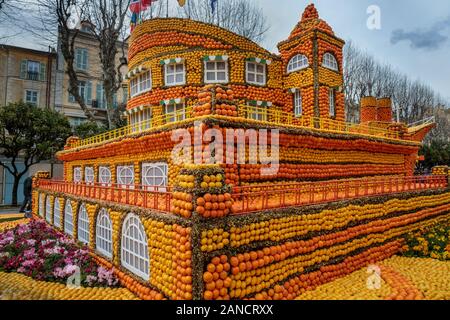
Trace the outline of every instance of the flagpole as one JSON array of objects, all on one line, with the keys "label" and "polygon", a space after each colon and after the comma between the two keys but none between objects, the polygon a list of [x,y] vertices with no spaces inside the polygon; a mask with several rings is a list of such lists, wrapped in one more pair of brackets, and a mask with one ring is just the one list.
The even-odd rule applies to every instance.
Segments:
[{"label": "flagpole", "polygon": [[170,17],[169,16],[169,2],[170,1],[166,0],[166,18]]},{"label": "flagpole", "polygon": [[188,8],[188,19],[191,19],[191,11],[190,0],[186,0],[189,2],[187,2]]},{"label": "flagpole", "polygon": [[217,1],[216,6],[217,14],[218,26],[220,26],[220,22],[219,9],[219,5],[220,1],[218,0]]}]

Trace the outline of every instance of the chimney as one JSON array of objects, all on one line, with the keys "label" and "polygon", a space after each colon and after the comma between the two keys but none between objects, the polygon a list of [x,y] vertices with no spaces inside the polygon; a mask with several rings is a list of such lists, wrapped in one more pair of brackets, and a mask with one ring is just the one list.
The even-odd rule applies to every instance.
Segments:
[{"label": "chimney", "polygon": [[392,103],[391,98],[381,98],[377,100],[377,121],[380,122],[391,123],[392,121]]},{"label": "chimney", "polygon": [[366,97],[361,98],[360,105],[360,121],[361,123],[365,123],[377,121],[377,101],[376,97],[368,96]]}]

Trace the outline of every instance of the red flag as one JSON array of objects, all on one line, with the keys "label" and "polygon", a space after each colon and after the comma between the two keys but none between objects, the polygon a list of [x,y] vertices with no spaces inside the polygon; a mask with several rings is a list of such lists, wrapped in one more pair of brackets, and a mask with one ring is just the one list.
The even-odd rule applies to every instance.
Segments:
[{"label": "red flag", "polygon": [[150,5],[151,7],[152,3],[158,1],[156,0],[131,0],[130,7],[131,12],[136,13],[141,13],[139,12],[146,10]]}]

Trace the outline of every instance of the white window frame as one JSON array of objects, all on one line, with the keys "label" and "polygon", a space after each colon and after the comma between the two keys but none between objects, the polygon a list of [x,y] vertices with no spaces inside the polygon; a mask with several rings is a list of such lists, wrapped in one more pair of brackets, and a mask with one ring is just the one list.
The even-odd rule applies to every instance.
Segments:
[{"label": "white window frame", "polygon": [[84,169],[84,176],[85,180],[84,180],[86,184],[94,184],[95,180],[95,175],[94,168],[90,166],[86,166]]},{"label": "white window frame", "polygon": [[89,217],[86,206],[84,203],[80,205],[77,222],[78,226],[77,230],[78,236],[78,240],[86,245],[89,244],[90,228]]},{"label": "white window frame", "polygon": [[152,90],[152,77],[151,70],[147,70],[138,75],[130,80],[130,94],[131,98],[136,96]]},{"label": "white window frame", "polygon": [[73,217],[73,209],[70,200],[66,200],[65,206],[64,209],[64,232],[69,235],[72,236],[73,236],[74,227],[73,222],[74,224]]},{"label": "white window frame", "polygon": [[[40,95],[39,90],[35,90],[27,89],[24,92],[24,101],[29,104],[36,106],[40,105],[39,104]],[[36,98],[36,101],[30,101],[28,99],[28,93],[35,94]],[[34,97],[32,97],[32,100],[33,100]]]},{"label": "white window frame", "polygon": [[44,217],[45,215],[45,207],[44,209],[45,197],[46,195],[43,193],[42,192],[39,196],[39,203],[38,207],[39,212],[39,216]]},{"label": "white window frame", "polygon": [[305,56],[307,55],[299,54],[294,56],[293,56],[288,63],[287,69],[287,73],[290,73],[308,68],[309,66],[309,62],[307,57]]},{"label": "white window frame", "polygon": [[54,226],[60,228],[61,226],[61,209],[60,205],[59,198],[55,198],[54,200],[53,217],[53,222]]},{"label": "white window frame", "polygon": [[112,258],[113,254],[112,231],[113,233],[112,223],[108,211],[103,208],[99,212],[97,217],[96,228],[96,250],[103,255],[109,258]]},{"label": "white window frame", "polygon": [[[223,60],[225,61],[204,61],[204,82],[207,84],[215,84],[228,83],[229,81],[229,73],[228,60]],[[225,79],[223,80],[218,80],[218,74],[224,72],[225,74]],[[225,67],[224,69],[218,69],[217,67],[219,63],[224,63]],[[214,80],[208,80],[208,74],[214,74]],[[208,69],[208,64],[213,64],[215,68],[211,69]]]},{"label": "white window frame", "polygon": [[[266,64],[254,62],[252,61],[246,61],[246,82],[250,84],[258,85],[262,85],[262,86],[266,85],[267,81],[267,68]],[[250,75],[253,75],[255,78],[254,82],[253,80],[252,82],[249,78]],[[262,82],[258,81],[258,76],[262,76],[263,80]],[[263,72],[258,72],[258,67],[262,67],[263,68]],[[254,67],[254,71],[250,71],[250,66],[253,65]]]},{"label": "white window frame", "polygon": [[152,111],[152,107],[147,107],[143,109],[130,115],[130,123],[133,132],[140,132],[151,128]]},{"label": "white window frame", "polygon": [[171,123],[181,121],[186,119],[186,109],[185,104],[186,103],[182,102],[181,103],[177,103],[165,104],[164,107],[164,114],[166,122],[167,123]]},{"label": "white window frame", "polygon": [[[248,112],[247,113],[247,119],[249,119],[257,121],[267,121],[268,115],[267,110],[268,112],[267,107],[260,106],[248,104],[247,107]],[[265,109],[266,111],[265,113],[261,113],[257,112],[261,109]]]},{"label": "white window frame", "polygon": [[99,166],[99,183],[103,186],[111,186],[112,182],[112,174],[111,170],[109,166]]},{"label": "white window frame", "polygon": [[[87,71],[89,63],[89,54],[88,49],[84,48],[76,48],[75,51],[75,66],[76,70],[78,70]],[[81,57],[81,61],[79,60]]]},{"label": "white window frame", "polygon": [[339,71],[339,66],[337,60],[334,55],[328,52],[324,54],[323,59],[322,66],[331,70],[335,71]]},{"label": "white window frame", "polygon": [[335,90],[331,88],[330,88],[328,93],[329,97],[329,116],[331,117],[335,117],[336,115],[336,101]]},{"label": "white window frame", "polygon": [[132,213],[129,213],[123,222],[121,238],[121,262],[122,266],[143,279],[148,280],[150,276],[149,255],[147,237],[143,225],[138,216]]},{"label": "white window frame", "polygon": [[294,113],[295,117],[301,117],[303,114],[303,103],[300,89],[296,89],[294,92],[293,96],[294,102]]},{"label": "white window frame", "polygon": [[51,223],[51,209],[52,211],[50,197],[49,195],[46,196],[45,205],[45,217],[47,222]]},{"label": "white window frame", "polygon": [[[124,166],[117,166],[116,175],[117,173],[117,184],[122,188],[134,188],[135,182],[134,166],[132,165],[128,165]],[[131,177],[131,181],[132,182],[128,183],[123,179],[130,179]],[[131,171],[131,174],[124,175],[124,173],[127,173],[127,170],[129,174]]]},{"label": "white window frame", "polygon": [[[165,65],[164,67],[164,71],[165,85],[170,87],[171,86],[185,85],[186,83],[186,71],[185,64],[184,62],[178,63],[174,62],[176,63],[170,63]],[[177,81],[177,76],[181,76],[180,75],[182,76],[182,81]],[[177,71],[177,66],[182,66],[182,71]],[[168,78],[173,75],[173,80],[171,83]],[[173,71],[169,70],[171,66],[175,69]]]},{"label": "white window frame", "polygon": [[[157,163],[142,163],[141,178],[142,176],[142,185],[145,190],[152,191],[156,191],[154,190],[165,192],[168,182],[168,164],[163,162]],[[161,179],[160,183],[156,182]]]},{"label": "white window frame", "polygon": [[75,167],[73,167],[73,182],[76,183],[80,183],[82,182],[82,178],[81,167],[79,166]]}]

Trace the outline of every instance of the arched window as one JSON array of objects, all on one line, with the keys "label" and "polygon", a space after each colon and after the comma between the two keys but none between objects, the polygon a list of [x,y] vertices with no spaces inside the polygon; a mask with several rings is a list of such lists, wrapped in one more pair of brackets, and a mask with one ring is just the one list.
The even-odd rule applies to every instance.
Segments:
[{"label": "arched window", "polygon": [[308,67],[309,65],[308,58],[304,55],[300,54],[298,55],[297,55],[292,58],[291,59],[288,64],[288,68],[287,69],[288,73],[304,69]]},{"label": "arched window", "polygon": [[52,210],[51,205],[50,196],[47,196],[46,199],[46,207],[45,211],[46,215],[46,220],[47,222],[51,222],[51,208]]},{"label": "arched window", "polygon": [[44,209],[45,210],[44,208],[45,194],[41,193],[39,196],[39,202],[38,206],[39,214],[41,217],[44,217],[44,211],[45,213]]},{"label": "arched window", "polygon": [[94,168],[92,167],[85,167],[85,183],[91,184],[94,183]]},{"label": "arched window", "polygon": [[54,203],[54,215],[53,222],[54,226],[60,228],[61,224],[61,211],[59,198],[55,198]]},{"label": "arched window", "polygon": [[79,211],[78,220],[78,240],[83,243],[88,244],[89,244],[89,219],[87,211],[85,204],[81,204]]},{"label": "arched window", "polygon": [[99,183],[103,185],[110,185],[111,183],[111,171],[109,167],[105,166],[100,166],[99,169]]},{"label": "arched window", "polygon": [[96,250],[104,255],[109,258],[112,258],[113,249],[112,242],[112,225],[111,220],[108,213],[106,209],[101,209],[97,217],[96,230]]},{"label": "arched window", "polygon": [[130,213],[125,219],[122,229],[121,254],[121,262],[123,266],[135,274],[147,280],[149,279],[149,259],[147,238],[142,224],[140,221],[139,217],[132,213]]},{"label": "arched window", "polygon": [[71,202],[70,200],[66,200],[66,202],[64,212],[64,232],[72,236],[73,236],[73,212]]},{"label": "arched window", "polygon": [[325,67],[335,71],[339,71],[339,69],[337,61],[335,57],[330,53],[325,53],[323,57],[323,61],[322,65]]}]

